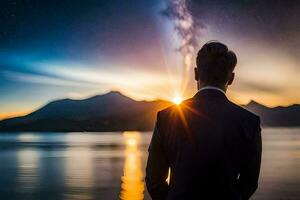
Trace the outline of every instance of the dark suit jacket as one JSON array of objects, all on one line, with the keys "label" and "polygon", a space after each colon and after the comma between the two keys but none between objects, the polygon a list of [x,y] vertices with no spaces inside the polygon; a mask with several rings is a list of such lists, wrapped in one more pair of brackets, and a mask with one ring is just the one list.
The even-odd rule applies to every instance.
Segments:
[{"label": "dark suit jacket", "polygon": [[[179,106],[174,105],[162,111],[158,112],[156,125],[149,148],[149,154],[146,172],[146,184],[151,197],[155,200],[160,200],[164,199],[173,200],[196,199],[211,200],[209,199],[228,200],[240,200],[249,199],[257,188],[261,161],[261,137],[260,120],[258,116],[230,102],[222,92],[215,90],[208,89],[197,93],[194,97],[184,102]],[[169,186],[166,181],[169,167],[171,171]]]}]

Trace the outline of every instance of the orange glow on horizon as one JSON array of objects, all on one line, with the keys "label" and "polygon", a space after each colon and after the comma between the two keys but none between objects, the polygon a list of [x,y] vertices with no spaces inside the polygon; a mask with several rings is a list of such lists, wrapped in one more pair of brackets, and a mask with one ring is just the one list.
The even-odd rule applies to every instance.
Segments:
[{"label": "orange glow on horizon", "polygon": [[0,120],[2,120],[15,117],[23,116],[28,114],[32,111],[18,111],[16,112],[12,112],[0,113]]},{"label": "orange glow on horizon", "polygon": [[[294,104],[299,101],[297,96],[294,97],[287,100],[285,96],[279,96],[279,97],[275,94],[268,94],[261,92],[246,92],[240,91],[233,87],[232,89],[230,86],[226,95],[228,99],[239,105],[244,105],[248,104],[252,100],[253,100],[263,105],[268,107],[285,106],[289,106]],[[133,92],[125,88],[115,88],[114,90],[120,91],[124,95],[137,101],[153,101],[159,99],[166,100],[175,104],[178,105],[185,99],[191,98],[196,92],[196,90],[192,88],[188,88],[185,92],[178,92],[175,87],[171,87],[169,84],[168,89],[163,88],[154,90],[154,88],[148,93],[140,92]],[[33,105],[32,104],[28,105],[29,109],[24,108],[26,105],[23,106],[22,110],[18,111],[16,107],[6,107],[5,111],[0,113],[0,120],[16,117],[24,116],[40,108],[44,104]],[[104,94],[110,90],[105,91],[97,93],[89,94],[80,98],[81,99],[89,98],[89,97],[100,94]],[[70,98],[68,95],[66,98]],[[50,102],[53,99],[49,99]]]}]

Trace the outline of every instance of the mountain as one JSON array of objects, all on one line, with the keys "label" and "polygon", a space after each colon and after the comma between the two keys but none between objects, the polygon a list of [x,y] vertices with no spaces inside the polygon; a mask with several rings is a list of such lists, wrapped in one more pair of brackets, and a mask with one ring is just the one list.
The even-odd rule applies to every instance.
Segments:
[{"label": "mountain", "polygon": [[149,101],[137,101],[125,96],[119,92],[113,91],[103,95],[99,95],[86,99],[80,100],[64,99],[51,102],[39,109],[23,117],[17,117],[0,121],[0,131],[71,131],[112,131],[135,130],[149,130],[153,129],[157,111],[158,111],[172,104],[171,103],[163,100]]},{"label": "mountain", "polygon": [[[65,99],[50,102],[41,108],[25,116],[7,119],[0,121],[0,131],[59,131],[63,132],[76,131],[113,131],[136,130],[143,131],[152,130],[155,122],[157,110],[158,111],[172,104],[170,102],[161,100],[151,101],[136,101],[116,91],[112,91],[103,95],[99,95],[86,99],[81,100]],[[300,126],[300,105],[294,105],[286,107],[281,107],[269,108],[251,100],[251,102],[243,107],[261,116],[262,126]]]},{"label": "mountain", "polygon": [[251,101],[250,103],[244,106],[247,109],[255,113],[261,117],[261,119],[262,125],[267,126],[300,126],[300,106],[299,104],[295,104],[290,106],[284,107],[280,106],[272,108],[267,107],[260,104],[254,101]]}]

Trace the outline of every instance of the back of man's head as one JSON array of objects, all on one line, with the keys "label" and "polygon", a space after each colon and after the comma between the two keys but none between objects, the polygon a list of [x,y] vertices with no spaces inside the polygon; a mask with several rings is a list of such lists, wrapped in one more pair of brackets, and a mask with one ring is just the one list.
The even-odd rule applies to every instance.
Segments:
[{"label": "back of man's head", "polygon": [[232,73],[237,63],[237,58],[234,52],[228,49],[226,45],[216,41],[212,41],[205,44],[198,52],[196,61],[197,67],[197,72],[198,78],[202,84],[220,87],[225,86],[231,78],[233,79]]}]

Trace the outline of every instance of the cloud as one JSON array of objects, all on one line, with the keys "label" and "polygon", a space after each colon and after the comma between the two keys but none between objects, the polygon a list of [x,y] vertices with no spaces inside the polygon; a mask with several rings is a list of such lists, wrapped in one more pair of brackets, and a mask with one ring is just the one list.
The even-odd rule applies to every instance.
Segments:
[{"label": "cloud", "polygon": [[41,84],[58,86],[62,86],[79,87],[93,87],[93,85],[86,83],[82,83],[74,81],[67,80],[59,78],[56,78],[44,75],[40,75],[25,73],[13,71],[2,71],[1,74],[6,78],[13,81],[24,82],[28,83]]},{"label": "cloud", "polygon": [[255,83],[257,82],[251,81],[239,80],[237,83],[233,84],[233,88],[232,89],[236,91],[245,92],[256,92],[273,93],[277,93],[277,94],[281,92],[282,90],[282,89],[277,87],[273,85],[264,85],[260,83]]}]

